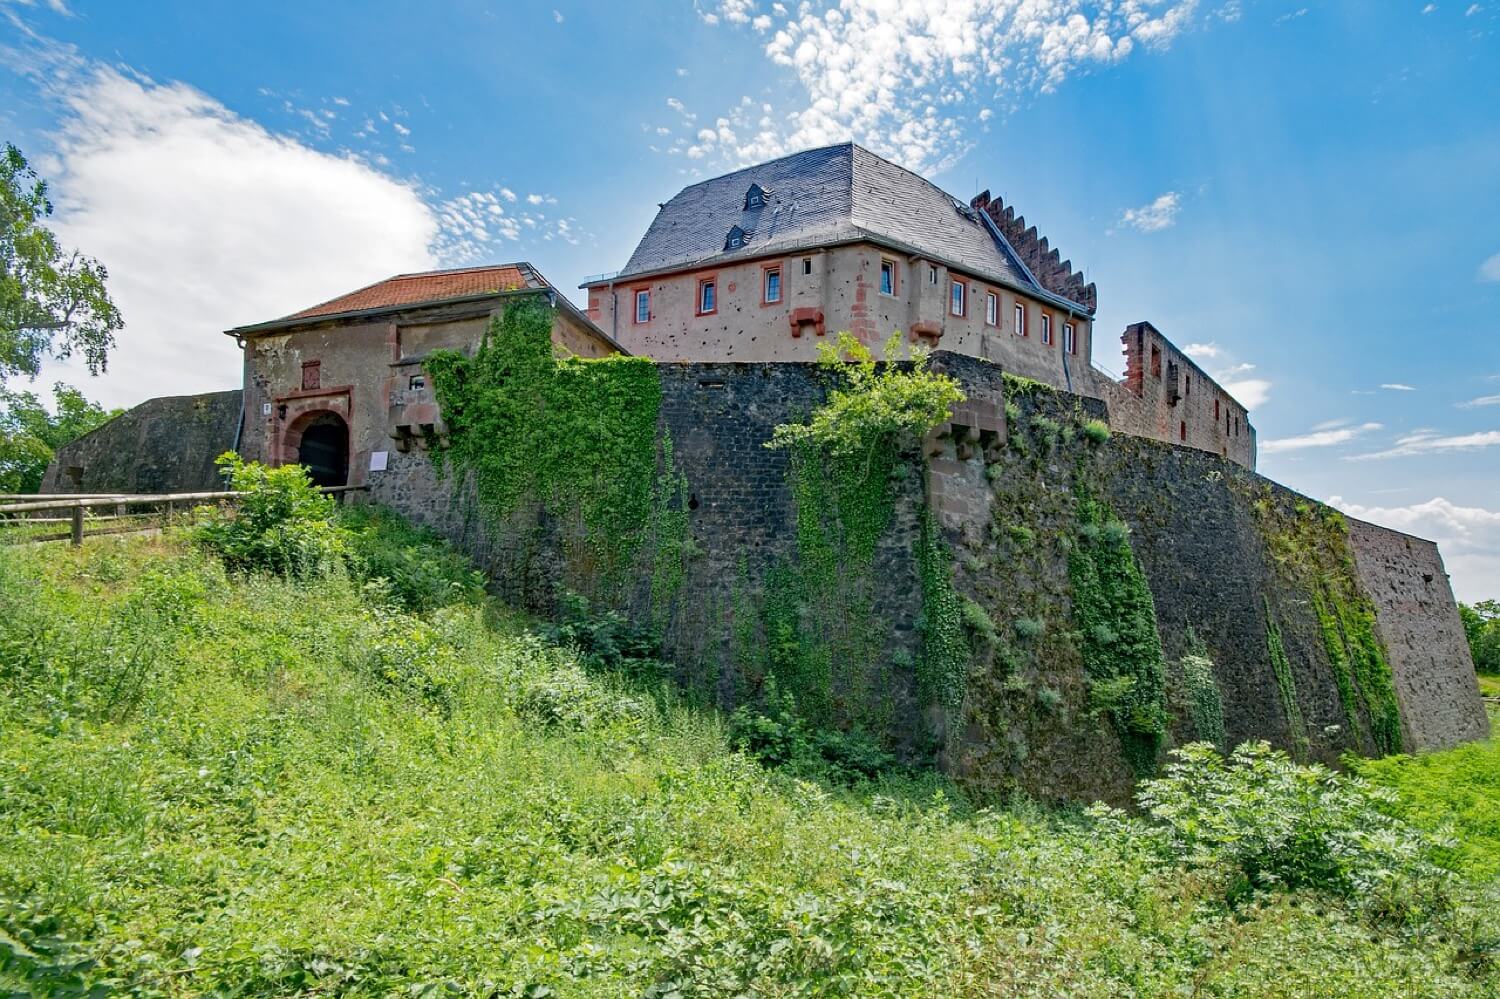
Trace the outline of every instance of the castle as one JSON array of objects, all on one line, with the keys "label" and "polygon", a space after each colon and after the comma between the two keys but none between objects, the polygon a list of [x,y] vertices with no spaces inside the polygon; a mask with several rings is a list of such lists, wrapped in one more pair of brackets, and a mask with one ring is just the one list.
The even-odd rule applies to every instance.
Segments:
[{"label": "castle", "polygon": [[[1092,364],[1098,291],[1012,209],[984,193],[966,203],[855,144],[806,151],[689,186],[663,205],[623,270],[586,280],[587,309],[581,311],[527,263],[396,276],[285,317],[228,331],[245,350],[242,391],[152,400],[60,451],[43,489],[100,492],[213,488],[212,456],[231,448],[266,463],[303,462],[321,485],[355,485],[464,545],[512,598],[543,607],[571,589],[654,625],[686,681],[727,706],[753,696],[768,676],[803,684],[827,723],[871,729],[908,754],[935,753],[945,769],[981,792],[1019,786],[1048,797],[1122,797],[1131,783],[1128,721],[1100,704],[1096,661],[1118,629],[1094,623],[1080,567],[1100,535],[1130,539],[1126,548],[1095,552],[1144,587],[1131,597],[1160,647],[1152,703],[1166,742],[1206,736],[1193,722],[1195,698],[1212,695],[1226,721],[1220,739],[1267,738],[1311,758],[1445,746],[1488,732],[1448,580],[1432,543],[1348,520],[1255,474],[1255,432],[1246,409],[1148,322],[1125,330],[1126,376],[1118,381]],[[514,302],[543,298],[552,306],[550,338],[558,355],[651,357],[654,436],[632,474],[654,504],[623,582],[587,553],[590,526],[538,499],[501,519],[476,517],[471,485],[432,467],[451,434],[425,361],[439,349],[471,354]],[[898,329],[962,384],[968,399],[914,452],[893,457],[874,548],[851,551],[834,511],[816,510],[787,455],[764,448],[776,424],[800,420],[827,392],[809,361],[841,329],[874,346]],[[961,606],[972,630],[945,668],[959,677],[950,697],[930,693],[935,621]],[[1211,692],[1184,679],[1180,664],[1188,653],[1212,658]],[[809,531],[818,534],[837,571],[813,573]],[[1087,422],[1108,424],[1108,442],[1081,434]],[[586,463],[591,441],[569,442]]]}]

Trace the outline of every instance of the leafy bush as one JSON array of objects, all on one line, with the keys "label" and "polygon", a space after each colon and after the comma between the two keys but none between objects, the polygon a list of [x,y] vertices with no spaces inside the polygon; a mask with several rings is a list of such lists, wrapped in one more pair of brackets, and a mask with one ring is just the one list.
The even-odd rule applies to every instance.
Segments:
[{"label": "leafy bush", "polygon": [[1083,424],[1082,433],[1087,440],[1095,444],[1101,444],[1109,440],[1111,434],[1108,424],[1101,420],[1093,419]]},{"label": "leafy bush", "polygon": [[[890,363],[880,368],[872,351],[849,332],[840,332],[835,342],[818,344],[818,363],[824,370],[839,377],[839,381],[807,423],[778,425],[767,447],[784,449],[808,443],[833,456],[861,453],[876,444],[895,438],[919,436],[950,418],[952,406],[966,398],[952,377],[929,370],[926,352],[910,346],[906,366]],[[899,332],[886,341],[883,352],[887,363],[896,361],[901,339]]]},{"label": "leafy bush", "polygon": [[970,633],[988,645],[994,646],[999,644],[999,635],[997,627],[984,607],[970,598],[963,598],[961,608],[963,623],[969,629]]},{"label": "leafy bush", "polygon": [[1162,777],[1141,783],[1136,797],[1152,820],[1170,857],[1191,869],[1210,868],[1230,875],[1229,899],[1271,889],[1316,890],[1360,906],[1374,914],[1409,922],[1443,908],[1449,877],[1434,861],[1440,843],[1388,814],[1394,797],[1360,779],[1343,777],[1319,765],[1300,765],[1263,742],[1242,744],[1226,760],[1209,743],[1195,743],[1174,751]]},{"label": "leafy bush", "polygon": [[338,512],[337,523],[347,530],[351,567],[358,577],[368,580],[382,579],[387,581],[391,598],[405,610],[418,613],[429,611],[455,603],[474,603],[483,596],[483,575],[473,568],[470,562],[433,531],[415,526],[395,512],[385,507],[365,504],[344,506]]},{"label": "leafy bush", "polygon": [[1481,600],[1472,605],[1459,603],[1459,611],[1477,673],[1489,675],[1500,674],[1500,600]]},{"label": "leafy bush", "polygon": [[198,507],[190,533],[201,547],[219,556],[231,571],[268,571],[282,576],[303,577],[322,575],[342,565],[350,549],[348,533],[334,522],[335,503],[312,483],[303,465],[289,465],[271,469],[257,462],[244,462],[237,453],[225,452],[216,462],[227,473],[230,489],[243,493],[232,507]]},{"label": "leafy bush", "polygon": [[549,642],[578,649],[590,666],[615,672],[628,679],[648,683],[658,682],[668,674],[668,667],[660,658],[660,645],[653,631],[633,623],[616,611],[594,612],[585,597],[575,593],[566,593],[560,601],[557,621],[541,625],[538,632]]},{"label": "leafy bush", "polygon": [[781,768],[801,776],[825,779],[847,784],[876,777],[895,768],[895,758],[863,732],[811,729],[798,712],[792,697],[778,691],[773,681],[768,681],[764,710],[742,705],[730,716],[728,731],[730,743],[767,766]]},{"label": "leafy bush", "polygon": [[1013,628],[1018,638],[1028,641],[1033,640],[1040,636],[1045,628],[1044,622],[1038,618],[1020,617],[1013,622]]}]

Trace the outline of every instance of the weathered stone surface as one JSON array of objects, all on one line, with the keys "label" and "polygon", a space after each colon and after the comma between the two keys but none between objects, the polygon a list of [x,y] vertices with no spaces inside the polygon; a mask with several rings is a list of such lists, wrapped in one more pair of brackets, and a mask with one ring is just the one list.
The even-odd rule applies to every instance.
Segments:
[{"label": "weathered stone surface", "polygon": [[218,455],[234,448],[242,396],[240,389],[199,395],[155,398],[145,402],[60,449],[43,477],[42,493],[153,493],[206,491],[222,488],[222,480],[213,462]]},{"label": "weathered stone surface", "polygon": [[1408,751],[1443,748],[1487,736],[1490,726],[1480,698],[1470,652],[1456,609],[1448,577],[1435,543],[1360,521],[1349,520],[1350,537],[1359,575],[1377,607],[1377,629],[1392,666],[1402,715],[1403,741]]}]

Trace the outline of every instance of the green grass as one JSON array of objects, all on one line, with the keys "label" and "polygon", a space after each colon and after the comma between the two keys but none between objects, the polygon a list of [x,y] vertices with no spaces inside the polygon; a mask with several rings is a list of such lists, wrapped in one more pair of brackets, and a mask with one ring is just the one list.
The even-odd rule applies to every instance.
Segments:
[{"label": "green grass", "polygon": [[1453,864],[1483,879],[1500,879],[1500,713],[1491,712],[1491,739],[1446,751],[1373,760],[1351,761],[1355,770],[1375,784],[1392,789],[1398,796],[1396,813],[1414,824],[1435,831],[1449,831],[1455,837]]},{"label": "green grass", "polygon": [[1500,676],[1483,674],[1477,676],[1481,695],[1488,697],[1500,697]]},{"label": "green grass", "polygon": [[[591,672],[575,653],[549,644],[464,584],[449,588],[421,575],[396,588],[332,577],[308,583],[227,575],[218,563],[170,539],[106,539],[68,546],[0,550],[0,992],[47,994],[104,982],[128,994],[621,996],[1308,995],[1484,995],[1500,984],[1472,941],[1496,938],[1492,905],[1460,910],[1476,927],[1376,923],[1335,899],[1270,890],[1231,910],[1215,873],[1161,864],[1142,823],[1034,810],[975,811],[939,778],[893,778],[848,789],[791,779],[729,750],[720,716],[684,705],[673,694]],[[1493,746],[1442,764],[1477,794],[1493,784]]]}]

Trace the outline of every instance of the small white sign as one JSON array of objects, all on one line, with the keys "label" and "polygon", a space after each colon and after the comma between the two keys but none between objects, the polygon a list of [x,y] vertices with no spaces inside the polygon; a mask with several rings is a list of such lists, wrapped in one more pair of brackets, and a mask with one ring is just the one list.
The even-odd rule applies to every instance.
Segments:
[{"label": "small white sign", "polygon": [[262,410],[262,414],[267,416],[271,414],[272,408],[272,404],[268,402],[263,403]]},{"label": "small white sign", "polygon": [[370,456],[370,460],[369,471],[385,471],[387,467],[388,451],[373,451]]}]

